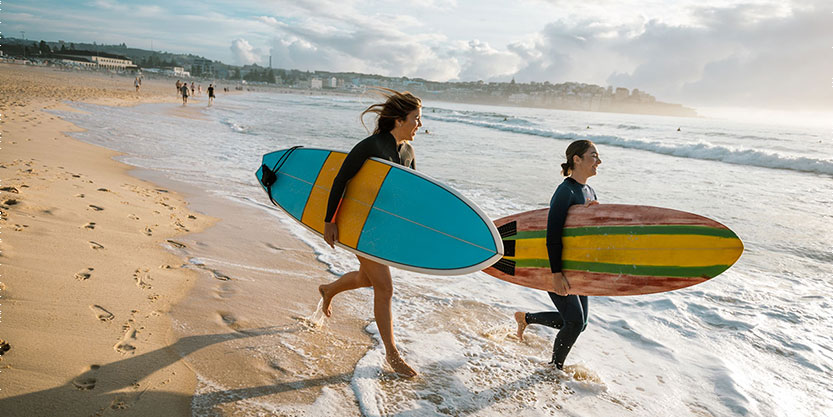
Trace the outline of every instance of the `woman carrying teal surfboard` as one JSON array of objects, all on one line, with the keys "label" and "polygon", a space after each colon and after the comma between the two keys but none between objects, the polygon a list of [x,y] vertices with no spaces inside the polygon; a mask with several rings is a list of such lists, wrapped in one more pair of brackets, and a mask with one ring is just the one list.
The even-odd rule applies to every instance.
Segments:
[{"label": "woman carrying teal surfboard", "polygon": [[553,346],[552,363],[561,370],[567,355],[580,334],[586,327],[588,315],[588,296],[571,294],[569,281],[562,271],[562,232],[569,207],[580,204],[589,205],[598,204],[595,191],[586,184],[588,178],[594,175],[601,160],[594,144],[587,140],[578,140],[570,144],[566,151],[567,161],[561,165],[562,175],[567,176],[556,190],[551,200],[547,224],[546,244],[552,276],[556,291],[548,293],[557,310],[536,313],[516,312],[514,316],[517,323],[517,336],[523,341],[523,332],[528,324],[539,324],[559,329]]},{"label": "woman carrying teal surfboard", "polygon": [[[374,157],[415,168],[413,149],[408,142],[412,141],[421,124],[421,100],[410,93],[383,89],[386,101],[369,107],[362,113],[362,117],[369,112],[378,114],[376,127],[372,135],[355,145],[346,158],[333,182],[329,197],[324,223],[324,240],[333,248],[339,237],[338,227],[335,221],[342,198],[348,182],[354,177],[367,159]],[[388,266],[357,255],[360,265],[359,271],[348,272],[332,283],[319,286],[319,291],[323,300],[323,311],[328,318],[331,314],[331,302],[333,297],[341,292],[364,287],[372,287],[374,291],[374,315],[386,352],[386,360],[397,373],[410,377],[414,376],[418,373],[402,359],[395,344],[393,333],[391,303],[393,288],[390,270]]]}]

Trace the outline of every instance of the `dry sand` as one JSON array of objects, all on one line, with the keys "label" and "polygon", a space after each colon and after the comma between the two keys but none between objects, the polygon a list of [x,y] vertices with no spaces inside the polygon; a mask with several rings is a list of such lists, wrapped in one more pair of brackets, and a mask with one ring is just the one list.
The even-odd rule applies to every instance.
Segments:
[{"label": "dry sand", "polygon": [[[316,285],[332,279],[307,247],[276,225],[251,245],[267,246],[270,241],[286,242],[272,250],[292,252],[280,257],[283,266],[298,273],[270,283],[271,287],[257,287],[256,278],[269,279],[268,273],[230,269],[222,273],[187,266],[184,250],[201,242],[223,241],[218,235],[233,233],[239,225],[224,221],[209,229],[220,218],[244,218],[236,208],[215,206],[204,214],[190,209],[181,192],[128,175],[130,167],[113,159],[118,153],[73,139],[63,133],[79,129],[45,110],[72,110],[62,101],[71,100],[113,105],[131,105],[148,101],[180,103],[169,80],[145,80],[139,95],[133,90],[132,77],[0,64],[0,129],[2,133],[0,218],[0,335],[12,348],[0,358],[0,416],[190,415],[199,373],[231,375],[223,387],[203,387],[199,409],[221,415],[239,415],[236,400],[265,397],[274,403],[310,404],[326,385],[349,391],[350,371],[372,342],[362,330],[370,315],[368,295],[347,295],[344,304],[363,297],[363,319],[349,314],[331,321],[330,332],[316,332],[303,325],[302,316],[317,304]],[[240,351],[240,341],[263,336],[279,338],[282,333],[293,333],[296,342],[307,347],[313,362],[293,360],[291,351],[278,345],[266,365]],[[194,324],[205,316],[205,326],[174,331],[171,310],[178,308],[180,318]],[[257,304],[279,301],[274,317],[257,316]],[[332,347],[339,349],[334,359],[315,365],[315,355]],[[197,111],[176,110],[183,117],[198,117]],[[261,299],[247,300],[244,291],[255,291]],[[356,407],[350,407],[344,413],[357,414]],[[310,373],[300,368],[319,367]],[[229,277],[246,277],[237,283]]]}]

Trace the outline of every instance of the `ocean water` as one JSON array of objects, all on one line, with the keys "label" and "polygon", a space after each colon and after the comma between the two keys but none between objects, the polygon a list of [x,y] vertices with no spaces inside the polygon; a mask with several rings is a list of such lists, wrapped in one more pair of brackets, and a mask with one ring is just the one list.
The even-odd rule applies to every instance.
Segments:
[{"label": "ocean water", "polygon": [[[424,128],[414,142],[419,170],[450,185],[475,202],[492,218],[546,206],[561,178],[558,167],[571,140],[586,138],[596,142],[603,162],[590,182],[602,203],[644,204],[678,209],[713,218],[734,230],[745,243],[745,253],[732,268],[709,282],[674,292],[644,296],[591,298],[589,323],[567,360],[573,372],[561,373],[547,367],[555,331],[531,325],[522,344],[514,336],[513,311],[553,310],[546,293],[501,282],[481,272],[459,277],[436,277],[395,270],[394,320],[397,343],[405,358],[422,373],[415,381],[379,376],[385,359],[374,322],[365,327],[374,340],[347,375],[349,390],[324,388],[311,405],[285,406],[258,399],[211,395],[240,388],[228,371],[211,373],[211,367],[194,366],[200,380],[193,415],[347,414],[417,416],[450,415],[503,416],[615,415],[620,416],[833,416],[833,219],[833,148],[829,132],[818,128],[741,123],[723,120],[662,117],[426,102],[423,110]],[[76,105],[82,112],[63,112],[60,116],[88,130],[72,135],[125,153],[123,161],[188,184],[215,199],[259,211],[264,219],[289,229],[325,266],[332,278],[356,268],[355,258],[346,251],[333,250],[270,204],[253,176],[263,153],[296,145],[347,150],[367,135],[357,116],[374,98],[256,93],[221,97],[214,107],[200,109],[200,119],[177,117],[175,104],[144,105],[132,108]],[[303,358],[304,371],[293,371],[299,381],[319,375],[322,362],[290,336],[249,340],[248,349],[267,358],[276,342]],[[293,273],[243,259],[225,259],[192,252],[190,264],[207,269],[236,265],[253,273],[236,278],[256,288],[262,273]],[[179,322],[180,336],[199,324]],[[369,317],[370,303],[355,308]],[[270,374],[263,372],[262,385],[269,386]],[[327,327],[316,330],[326,337]]]}]

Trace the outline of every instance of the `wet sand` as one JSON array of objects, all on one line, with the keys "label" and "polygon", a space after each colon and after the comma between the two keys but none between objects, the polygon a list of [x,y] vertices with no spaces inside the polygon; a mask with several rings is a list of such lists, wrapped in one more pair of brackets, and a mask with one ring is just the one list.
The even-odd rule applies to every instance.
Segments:
[{"label": "wet sand", "polygon": [[[4,416],[59,415],[192,415],[192,407],[222,415],[238,415],[245,407],[235,403],[268,395],[270,403],[302,404],[314,402],[324,387],[332,385],[349,390],[350,372],[372,341],[362,330],[368,319],[345,314],[330,321],[325,332],[310,326],[303,318],[318,302],[316,286],[334,278],[315,258],[311,250],[283,229],[276,220],[249,244],[234,243],[237,221],[259,218],[253,209],[243,216],[240,208],[199,199],[199,191],[172,183],[152,172],[130,172],[132,168],[115,160],[119,153],[75,140],[64,133],[80,130],[48,110],[74,111],[65,101],[127,106],[148,102],[171,103],[175,117],[198,117],[205,96],[193,98],[185,109],[172,106],[181,102],[169,80],[146,80],[137,95],[131,77],[0,64],[0,130],[3,134],[0,152],[0,234],[0,337],[11,347],[0,359],[0,408]],[[226,270],[206,269],[187,261],[199,247],[202,254],[230,251],[263,259],[264,271],[231,266]],[[266,362],[241,350],[247,339],[266,337],[276,345]],[[304,361],[280,340],[285,333],[293,333],[310,351]],[[230,375],[221,388],[200,375]],[[319,362],[315,353],[335,350],[339,353]],[[277,307],[262,315],[257,307],[271,301]],[[274,278],[274,270],[294,271],[281,279]],[[366,298],[368,294],[347,296],[343,301]],[[263,251],[240,250],[258,245]]]}]

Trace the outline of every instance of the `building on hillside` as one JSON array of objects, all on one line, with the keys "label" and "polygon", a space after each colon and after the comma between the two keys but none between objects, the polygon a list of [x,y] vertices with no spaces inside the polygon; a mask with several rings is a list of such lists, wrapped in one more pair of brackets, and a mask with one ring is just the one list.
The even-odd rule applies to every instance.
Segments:
[{"label": "building on hillside", "polygon": [[213,61],[207,59],[201,58],[195,58],[191,66],[191,73],[202,76],[209,76],[215,74],[215,70],[214,66]]},{"label": "building on hillside", "polygon": [[629,90],[626,88],[619,87],[615,89],[614,101],[622,101],[626,100],[629,96]]}]

